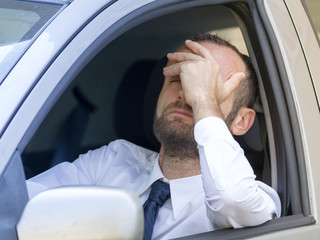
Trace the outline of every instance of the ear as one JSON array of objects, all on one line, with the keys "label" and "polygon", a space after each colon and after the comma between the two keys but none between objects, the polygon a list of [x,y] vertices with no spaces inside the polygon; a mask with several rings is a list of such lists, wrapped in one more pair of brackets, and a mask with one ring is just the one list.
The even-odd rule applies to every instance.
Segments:
[{"label": "ear", "polygon": [[254,110],[250,108],[245,107],[241,107],[236,116],[234,120],[231,125],[230,132],[234,135],[242,135],[246,133],[249,130],[253,123],[255,118],[255,114],[256,114]]}]

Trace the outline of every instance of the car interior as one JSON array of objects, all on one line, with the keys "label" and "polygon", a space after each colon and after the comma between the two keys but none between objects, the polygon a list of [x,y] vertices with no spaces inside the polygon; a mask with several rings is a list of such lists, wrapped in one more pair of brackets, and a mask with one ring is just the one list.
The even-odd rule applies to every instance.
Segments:
[{"label": "car interior", "polygon": [[152,132],[152,124],[155,106],[163,81],[162,69],[166,63],[165,55],[181,46],[186,39],[191,39],[196,32],[212,32],[234,44],[243,53],[248,54],[252,59],[257,72],[260,89],[260,95],[254,107],[257,113],[254,125],[246,135],[235,138],[244,150],[258,180],[262,181],[278,190],[283,205],[282,216],[289,216],[292,212],[290,202],[286,197],[286,190],[279,188],[279,161],[276,157],[275,137],[270,118],[270,103],[266,97],[267,82],[263,77],[263,69],[259,67],[259,61],[253,51],[254,38],[249,38],[246,26],[236,9],[241,9],[248,14],[248,6],[240,5],[236,8],[229,6],[205,6],[173,12],[144,22],[127,31],[120,35],[107,45],[85,66],[58,100],[40,126],[23,152],[22,157],[27,179],[36,175],[63,161],[74,161],[78,155],[106,144],[117,139],[126,139],[136,144],[158,152],[159,145]]},{"label": "car interior", "polygon": [[[80,73],[56,104],[41,126],[24,152],[25,165],[30,167],[29,177],[43,171],[55,164],[50,162],[54,157],[49,156],[56,154],[65,138],[71,138],[65,140],[70,147],[67,151],[69,156],[63,161],[73,161],[80,153],[84,153],[88,150],[104,145],[113,140],[121,138],[131,141],[137,144],[156,151],[159,149],[159,145],[152,132],[153,113],[163,82],[162,68],[166,65],[166,53],[173,51],[196,33],[209,31],[227,39],[238,47],[242,52],[247,54],[247,49],[237,22],[230,10],[225,7],[213,7],[188,10],[153,20],[145,23],[125,33],[103,49]],[[262,154],[258,159],[264,158],[258,119],[252,130],[250,137],[238,138],[243,148],[247,148],[249,155],[254,151]],[[262,178],[262,170],[261,161],[251,161],[256,167],[258,179]],[[190,19],[201,19],[191,27],[183,23]],[[256,109],[258,115],[263,112],[261,103],[257,100]],[[220,16],[225,21],[217,21]],[[175,22],[174,26],[170,22]]]}]

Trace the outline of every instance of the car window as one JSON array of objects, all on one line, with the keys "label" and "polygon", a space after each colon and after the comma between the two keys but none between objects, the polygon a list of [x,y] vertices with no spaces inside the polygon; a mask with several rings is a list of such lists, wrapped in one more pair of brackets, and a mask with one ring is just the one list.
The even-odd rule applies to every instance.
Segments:
[{"label": "car window", "polygon": [[62,8],[63,4],[52,4],[37,2],[28,2],[9,0],[2,0],[0,3],[0,58],[1,65],[0,78],[0,83],[8,72],[28,47],[30,44],[31,40],[48,21]]},{"label": "car window", "polygon": [[309,13],[310,18],[313,23],[314,29],[315,27],[316,34],[319,40],[320,40],[320,14],[319,16],[320,8],[320,1],[316,0],[305,0],[305,6],[306,6]]}]

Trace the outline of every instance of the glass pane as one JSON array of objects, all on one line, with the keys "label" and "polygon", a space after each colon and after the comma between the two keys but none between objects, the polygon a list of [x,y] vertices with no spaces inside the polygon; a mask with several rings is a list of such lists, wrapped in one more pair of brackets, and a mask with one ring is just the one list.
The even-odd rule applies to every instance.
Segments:
[{"label": "glass pane", "polygon": [[45,24],[49,22],[52,17],[60,10],[63,5],[45,3],[11,0],[0,0],[0,65],[1,69],[0,76],[0,84],[3,79],[15,64],[29,46],[33,37],[38,33]]},{"label": "glass pane", "polygon": [[318,0],[305,0],[306,5],[309,12],[310,17],[313,23],[313,25],[317,33],[318,39],[320,40],[320,5],[320,1]]},{"label": "glass pane", "polygon": [[40,20],[40,15],[35,12],[25,10],[0,8],[0,32],[2,33],[0,36],[0,45],[16,42],[23,38],[32,27]]}]

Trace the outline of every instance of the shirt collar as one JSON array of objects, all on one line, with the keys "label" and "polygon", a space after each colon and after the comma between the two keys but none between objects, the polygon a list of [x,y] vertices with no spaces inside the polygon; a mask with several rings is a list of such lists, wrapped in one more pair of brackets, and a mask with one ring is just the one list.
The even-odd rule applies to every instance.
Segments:
[{"label": "shirt collar", "polygon": [[140,195],[148,189],[153,183],[159,179],[163,179],[165,178],[160,168],[159,163],[159,154],[158,157],[157,157],[154,165],[148,177],[144,182],[139,189],[138,188],[137,194]]}]

